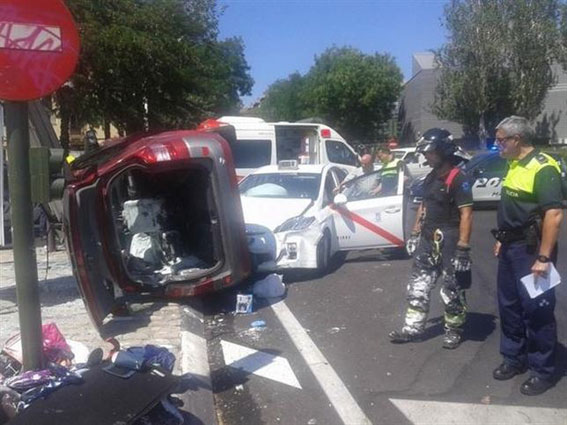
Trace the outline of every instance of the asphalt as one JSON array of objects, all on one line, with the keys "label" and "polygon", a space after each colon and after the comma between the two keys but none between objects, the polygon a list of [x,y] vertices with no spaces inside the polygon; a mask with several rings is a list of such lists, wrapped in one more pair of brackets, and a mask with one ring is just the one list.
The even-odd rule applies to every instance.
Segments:
[{"label": "asphalt", "polygon": [[[495,223],[495,211],[475,211],[473,239],[473,285],[468,294],[469,315],[465,331],[465,341],[456,351],[441,348],[442,310],[437,288],[434,292],[425,341],[397,346],[390,343],[386,334],[401,325],[406,285],[411,261],[376,250],[349,254],[345,262],[337,262],[334,271],[323,278],[301,273],[286,274],[287,293],[283,300],[271,301],[285,303],[369,421],[375,424],[428,423],[418,418],[433,406],[450,410],[447,417],[457,421],[469,406],[478,411],[477,406],[496,409],[486,411],[501,414],[498,423],[537,423],[544,410],[554,418],[550,423],[567,424],[566,378],[560,380],[555,388],[538,397],[524,397],[518,390],[526,375],[504,382],[492,380],[492,371],[499,363],[499,322],[495,291],[497,262],[492,255],[493,240],[488,231]],[[274,314],[274,307],[265,301],[257,303],[254,314],[237,316],[233,313],[236,290],[205,301],[205,320],[214,395],[219,423],[224,424],[338,424],[345,423],[320,382],[313,374],[314,369],[299,352],[284,324]],[[221,341],[226,341],[285,358],[302,388],[297,388],[278,381],[277,377],[260,376],[226,364]],[[567,367],[567,285],[557,287],[556,317],[559,325],[559,361],[563,376]],[[560,275],[567,276],[567,251],[560,251],[559,268]],[[521,422],[514,416],[506,416],[507,406],[512,406],[523,418]],[[259,330],[250,327],[255,320],[265,320],[266,327]],[[560,241],[567,241],[567,227],[564,220]],[[415,402],[421,407],[413,408],[412,416],[403,409]],[[485,419],[472,419],[472,423],[487,423]],[[238,289],[246,293],[247,286]]]},{"label": "asphalt", "polygon": [[[320,277],[312,273],[287,273],[283,276],[288,290],[282,299],[256,300],[252,314],[234,314],[236,293],[249,293],[252,281],[235,289],[203,299],[193,299],[181,305],[165,303],[139,307],[133,317],[112,322],[107,330],[126,346],[158,343],[171,349],[177,356],[176,373],[191,373],[191,387],[181,396],[187,424],[320,424],[367,423],[380,424],[471,423],[517,424],[526,423],[567,424],[567,377],[544,395],[531,398],[520,395],[518,388],[525,375],[502,383],[491,378],[492,369],[499,364],[499,323],[495,295],[496,260],[492,256],[493,240],[488,232],[495,220],[495,211],[475,211],[473,237],[473,287],[468,293],[469,315],[464,342],[459,349],[451,351],[441,348],[442,311],[437,289],[434,293],[426,340],[419,343],[392,345],[386,334],[401,325],[406,284],[411,264],[411,260],[378,250],[350,253],[344,262],[337,257],[329,274]],[[40,261],[40,275],[48,278],[39,285],[44,322],[55,321],[66,336],[93,348],[100,343],[100,338],[88,321],[65,255],[50,259],[50,269]],[[3,251],[0,290],[1,340],[17,331],[17,309],[10,252]],[[564,376],[567,369],[567,284],[558,286],[556,315],[559,327],[559,363]],[[561,276],[567,276],[567,250],[560,250],[559,269]],[[567,243],[567,224],[564,219],[560,242]],[[261,320],[266,324],[258,329],[251,325]]]}]

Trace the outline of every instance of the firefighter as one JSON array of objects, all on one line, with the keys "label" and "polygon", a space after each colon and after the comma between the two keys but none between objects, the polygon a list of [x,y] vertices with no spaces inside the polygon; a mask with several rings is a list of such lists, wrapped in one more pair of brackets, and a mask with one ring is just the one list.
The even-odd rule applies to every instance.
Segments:
[{"label": "firefighter", "polygon": [[423,335],[430,304],[430,294],[438,279],[442,278],[441,298],[445,309],[445,334],[443,340],[443,347],[449,349],[457,348],[462,340],[462,330],[466,319],[465,280],[457,276],[470,276],[471,261],[469,243],[472,225],[472,188],[467,175],[453,165],[456,161],[454,155],[456,148],[451,135],[447,130],[436,128],[426,131],[418,142],[416,152],[424,154],[428,162],[433,169],[427,176],[424,183],[424,198],[419,208],[413,230],[406,246],[409,254],[414,256],[413,268],[408,287],[407,300],[408,304],[402,329],[388,334],[392,343],[404,343],[420,340]]},{"label": "firefighter", "polygon": [[552,157],[534,148],[532,142],[534,134],[527,120],[522,117],[512,116],[505,119],[497,126],[496,139],[501,156],[508,160],[508,170],[504,180],[497,218],[498,229],[492,231],[497,240],[493,253],[498,257],[497,291],[501,325],[501,335],[500,352],[503,358],[502,364],[493,371],[493,377],[498,380],[507,380],[530,369],[530,376],[520,387],[520,392],[526,395],[537,395],[546,391],[554,385],[556,378],[555,358],[557,339],[556,323],[554,315],[555,295],[553,287],[532,300],[520,280],[526,275],[544,276],[549,272],[550,264],[557,259],[557,241],[562,215],[561,205],[562,197],[559,165]]}]

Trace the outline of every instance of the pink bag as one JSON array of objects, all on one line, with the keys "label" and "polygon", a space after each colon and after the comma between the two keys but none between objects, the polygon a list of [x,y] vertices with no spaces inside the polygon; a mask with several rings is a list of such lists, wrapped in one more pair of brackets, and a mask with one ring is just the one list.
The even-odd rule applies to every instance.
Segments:
[{"label": "pink bag", "polygon": [[[62,333],[59,330],[55,323],[50,323],[42,326],[42,332],[43,346],[42,350],[44,357],[47,361],[60,364],[63,363],[68,363],[72,360],[74,356]],[[9,338],[6,342],[2,351],[22,364],[23,361],[21,342],[21,337],[19,333]]]}]

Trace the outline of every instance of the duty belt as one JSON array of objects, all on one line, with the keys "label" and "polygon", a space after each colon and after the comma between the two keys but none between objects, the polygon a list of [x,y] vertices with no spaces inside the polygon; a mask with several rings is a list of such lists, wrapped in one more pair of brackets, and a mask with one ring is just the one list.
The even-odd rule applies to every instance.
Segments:
[{"label": "duty belt", "polygon": [[521,241],[526,241],[529,246],[537,246],[541,237],[540,224],[537,222],[533,222],[524,227],[506,230],[492,229],[491,232],[498,241],[502,243],[511,243]]},{"label": "duty belt", "polygon": [[502,230],[496,229],[492,229],[491,232],[495,239],[502,243],[509,243],[521,241],[527,239],[527,233],[525,228],[518,228],[520,229]]}]

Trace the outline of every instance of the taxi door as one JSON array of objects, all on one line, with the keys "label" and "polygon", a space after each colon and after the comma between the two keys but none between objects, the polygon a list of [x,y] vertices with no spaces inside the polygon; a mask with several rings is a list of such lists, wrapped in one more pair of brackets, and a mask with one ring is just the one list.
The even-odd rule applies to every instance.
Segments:
[{"label": "taxi door", "polygon": [[375,248],[398,247],[404,247],[404,173],[401,169],[395,179],[383,179],[381,170],[355,178],[346,183],[342,193],[346,198],[346,203],[333,204],[333,215],[339,250],[351,250]]}]

